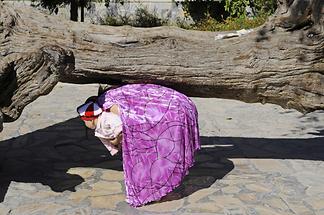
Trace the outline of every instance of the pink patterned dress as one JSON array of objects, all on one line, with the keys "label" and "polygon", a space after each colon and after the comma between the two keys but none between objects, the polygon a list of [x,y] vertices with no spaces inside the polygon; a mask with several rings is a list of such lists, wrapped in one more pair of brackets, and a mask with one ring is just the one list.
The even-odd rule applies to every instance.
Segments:
[{"label": "pink patterned dress", "polygon": [[195,153],[200,147],[200,143],[198,125],[198,116],[196,108],[193,102],[186,96],[174,90],[162,86],[150,84],[129,84],[106,92],[98,98],[98,104],[105,110],[109,109],[113,104],[117,104],[119,107],[123,133],[122,148],[123,166],[125,179],[126,195],[126,201],[131,205],[136,207],[141,206],[152,201],[157,201],[180,185],[183,179],[188,173],[189,168],[193,166]]}]

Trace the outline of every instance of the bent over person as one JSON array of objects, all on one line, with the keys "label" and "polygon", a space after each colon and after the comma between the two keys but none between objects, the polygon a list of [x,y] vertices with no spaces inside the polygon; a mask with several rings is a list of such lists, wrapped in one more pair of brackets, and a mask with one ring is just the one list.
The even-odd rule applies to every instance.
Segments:
[{"label": "bent over person", "polygon": [[133,206],[138,207],[150,202],[159,200],[180,185],[184,177],[188,174],[189,168],[193,166],[195,153],[200,147],[200,143],[198,125],[198,114],[194,103],[186,96],[174,90],[162,86],[151,84],[129,84],[113,89],[107,91],[98,97],[91,97],[86,102],[77,109],[79,114],[84,121],[87,127],[95,130],[95,134],[102,142],[110,152],[113,155],[120,151],[122,153],[126,192],[126,201]]}]

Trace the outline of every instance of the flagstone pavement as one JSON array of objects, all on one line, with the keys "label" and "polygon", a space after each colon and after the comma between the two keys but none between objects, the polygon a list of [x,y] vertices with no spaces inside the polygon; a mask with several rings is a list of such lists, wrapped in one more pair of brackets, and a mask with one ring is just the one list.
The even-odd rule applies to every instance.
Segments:
[{"label": "flagstone pavement", "polygon": [[87,85],[58,84],[49,95],[41,97],[27,107],[17,121],[5,124],[4,129],[0,136],[0,215],[71,215],[75,214],[84,215],[92,214],[99,215],[175,214],[202,215],[216,214],[235,215],[247,214],[252,215],[288,215],[292,214],[303,215],[324,214],[324,111],[319,111],[304,115],[293,110],[285,110],[278,106],[270,104],[247,104],[242,102],[219,99],[192,98],[198,107],[202,146],[196,157],[196,162],[181,186],[161,201],[138,208],[133,208],[126,203],[121,156],[111,156],[89,130],[88,133],[78,118],[75,109],[89,96],[97,93],[97,84]]}]

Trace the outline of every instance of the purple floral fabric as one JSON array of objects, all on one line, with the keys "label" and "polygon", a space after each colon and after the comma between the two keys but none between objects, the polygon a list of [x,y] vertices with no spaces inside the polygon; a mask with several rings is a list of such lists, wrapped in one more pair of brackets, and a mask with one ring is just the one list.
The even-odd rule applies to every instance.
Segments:
[{"label": "purple floral fabric", "polygon": [[188,169],[193,166],[195,151],[200,148],[200,143],[198,125],[198,116],[196,108],[193,102],[186,96],[174,90],[157,85],[149,84],[131,84],[107,91],[99,97],[98,102],[104,109],[108,109],[114,104],[118,105],[121,113],[121,117],[123,124],[123,138],[122,145],[123,167],[124,171],[127,202],[136,207],[141,206],[149,202],[159,200],[179,185],[183,179],[188,173]]}]

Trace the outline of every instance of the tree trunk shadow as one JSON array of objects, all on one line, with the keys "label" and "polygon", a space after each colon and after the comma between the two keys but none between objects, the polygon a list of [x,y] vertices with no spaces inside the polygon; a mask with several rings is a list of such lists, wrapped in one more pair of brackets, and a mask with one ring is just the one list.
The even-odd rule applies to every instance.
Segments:
[{"label": "tree trunk shadow", "polygon": [[[79,119],[71,119],[64,122],[14,138],[6,140],[0,142],[0,202],[3,202],[9,186],[12,181],[28,183],[39,183],[49,186],[54,192],[62,192],[66,190],[75,191],[75,187],[85,181],[81,176],[74,174],[69,174],[68,169],[75,167],[92,167],[122,171],[122,166],[121,155],[112,157],[106,149],[97,138],[92,135],[85,139],[84,127]],[[324,160],[324,137],[320,137],[305,139],[277,139],[255,138],[227,137],[217,137],[201,137],[202,149],[197,153],[195,165],[189,170],[189,174],[184,179],[183,183],[171,193],[160,201],[169,201],[186,197],[202,189],[212,186],[216,180],[221,179],[229,173],[234,167],[231,158],[260,158],[283,159]]]},{"label": "tree trunk shadow", "polygon": [[70,174],[67,172],[70,168],[79,167],[96,167],[121,171],[122,167],[121,156],[116,156],[112,157],[103,145],[92,135],[86,138],[83,125],[79,119],[70,119],[70,120],[39,130],[14,138],[6,140],[0,142],[0,178],[0,202],[3,202],[9,185],[12,181],[28,183],[40,183],[44,185],[48,185],[54,192],[62,192],[66,190],[75,192],[75,187],[85,181],[81,176],[74,174]]}]

